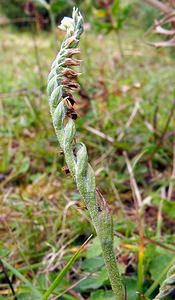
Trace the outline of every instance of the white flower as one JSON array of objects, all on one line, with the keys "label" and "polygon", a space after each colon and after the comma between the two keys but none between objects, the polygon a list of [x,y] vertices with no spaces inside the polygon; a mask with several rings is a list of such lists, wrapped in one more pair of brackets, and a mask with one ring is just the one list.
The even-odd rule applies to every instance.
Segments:
[{"label": "white flower", "polygon": [[70,34],[74,32],[74,20],[72,18],[68,17],[64,17],[62,21],[61,20],[61,25],[57,27],[63,30],[67,31],[68,34]]}]

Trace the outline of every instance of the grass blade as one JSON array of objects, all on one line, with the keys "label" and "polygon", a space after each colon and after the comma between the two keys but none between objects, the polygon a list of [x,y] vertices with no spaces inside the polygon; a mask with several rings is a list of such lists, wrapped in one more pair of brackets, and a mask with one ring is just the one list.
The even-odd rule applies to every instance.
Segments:
[{"label": "grass blade", "polygon": [[34,294],[39,298],[37,299],[41,299],[42,295],[30,282],[31,281],[29,281],[17,270],[3,259],[1,259],[1,260],[6,268],[9,270],[17,277],[26,284],[26,285],[33,293]]},{"label": "grass blade", "polygon": [[66,265],[62,270],[57,276],[44,295],[43,294],[42,300],[47,300],[48,298],[53,292],[60,283],[73,264],[79,256],[80,254],[83,250],[85,246],[89,241],[91,239],[92,235],[83,243],[83,244],[71,258]]}]

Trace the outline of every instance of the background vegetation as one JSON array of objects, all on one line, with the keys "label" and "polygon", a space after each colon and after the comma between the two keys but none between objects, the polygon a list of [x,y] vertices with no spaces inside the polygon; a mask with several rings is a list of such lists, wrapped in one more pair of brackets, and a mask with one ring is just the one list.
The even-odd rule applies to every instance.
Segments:
[{"label": "background vegetation", "polygon": [[35,299],[35,289],[43,293],[83,242],[93,233],[93,237],[55,291],[52,299],[68,299],[113,300],[112,294],[102,258],[99,244],[85,208],[71,178],[62,171],[64,163],[59,151],[52,125],[45,88],[51,63],[65,34],[54,28],[54,22],[59,23],[65,14],[70,15],[73,6],[78,4],[85,19],[85,31],[81,43],[82,74],[80,79],[81,89],[78,94],[76,107],[79,117],[76,122],[78,130],[78,139],[86,142],[91,161],[96,173],[98,187],[108,202],[114,219],[115,239],[115,247],[129,300],[140,299],[153,299],[169,267],[175,260],[174,256],[175,248],[174,238],[175,222],[175,190],[174,186],[175,166],[174,69],[175,63],[172,49],[156,49],[147,44],[159,37],[144,34],[159,16],[159,11],[140,1],[50,1],[49,8],[43,5],[42,1],[27,1],[17,0],[9,1],[1,0],[0,33],[1,39],[0,52],[0,129],[1,142],[0,157],[0,212],[0,255],[1,259],[0,290],[0,299]]}]

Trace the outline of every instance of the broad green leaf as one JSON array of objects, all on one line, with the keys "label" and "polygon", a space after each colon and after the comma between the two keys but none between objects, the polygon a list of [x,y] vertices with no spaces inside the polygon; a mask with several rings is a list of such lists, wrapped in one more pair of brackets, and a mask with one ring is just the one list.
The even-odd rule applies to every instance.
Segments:
[{"label": "broad green leaf", "polygon": [[81,291],[87,291],[92,289],[95,290],[93,289],[98,289],[100,287],[104,285],[104,283],[108,281],[108,276],[107,272],[105,268],[103,268],[103,269],[95,274],[95,277],[91,277],[86,279],[79,284],[79,287]]},{"label": "broad green leaf", "polygon": [[135,300],[137,297],[137,293],[136,295],[137,289],[137,278],[135,277],[124,276],[126,277],[123,280],[123,281],[126,287],[127,295],[127,299],[131,300]]},{"label": "broad green leaf", "polygon": [[[87,258],[91,258],[96,257],[101,255],[102,253],[100,242],[98,238],[99,237],[95,237],[92,242],[87,251],[87,255],[86,256]],[[114,248],[118,246],[117,245],[119,244],[119,239],[116,237],[114,237]]]},{"label": "broad green leaf", "polygon": [[87,258],[91,258],[95,257],[100,256],[102,252],[99,239],[97,238],[99,237],[95,237],[92,241],[90,246],[88,248],[86,256]]},{"label": "broad green leaf", "polygon": [[104,265],[104,261],[102,257],[91,257],[93,258],[88,258],[83,261],[82,265],[82,269],[88,272],[94,272],[94,271],[99,269],[100,268]]},{"label": "broad green leaf", "polygon": [[113,292],[111,291],[97,290],[99,291],[96,291],[92,293],[90,298],[88,299],[91,300],[114,300]]},{"label": "broad green leaf", "polygon": [[172,254],[171,256],[166,254],[162,255],[163,254],[155,256],[152,261],[150,265],[150,266],[149,270],[153,279],[155,280],[159,277],[162,272],[170,262],[172,259]]}]

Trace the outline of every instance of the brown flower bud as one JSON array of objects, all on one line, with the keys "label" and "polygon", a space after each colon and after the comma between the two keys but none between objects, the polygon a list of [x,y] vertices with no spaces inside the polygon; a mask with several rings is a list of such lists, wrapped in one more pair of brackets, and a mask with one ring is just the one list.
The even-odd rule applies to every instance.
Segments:
[{"label": "brown flower bud", "polygon": [[81,74],[79,73],[78,73],[73,70],[69,68],[65,68],[62,72],[62,74],[69,78],[76,78]]},{"label": "brown flower bud", "polygon": [[75,108],[67,108],[66,115],[67,116],[70,118],[73,118],[71,119],[76,120],[78,116],[75,110],[73,109]]},{"label": "brown flower bud", "polygon": [[65,173],[65,174],[69,174],[70,172],[69,168],[67,166],[63,166],[65,167],[62,167],[62,171],[66,172]]},{"label": "brown flower bud", "polygon": [[72,95],[72,94],[66,91],[66,92],[63,93],[63,98],[68,101],[68,104],[69,102],[72,107],[76,102],[76,101]]},{"label": "brown flower bud", "polygon": [[67,49],[67,54],[70,58],[72,55],[79,54],[80,54],[80,50],[77,48],[69,48],[71,49]]},{"label": "brown flower bud", "polygon": [[76,120],[78,117],[77,113],[75,112],[71,114],[71,118],[74,120]]},{"label": "brown flower bud", "polygon": [[61,82],[61,83],[67,87],[67,88],[75,90],[79,90],[80,89],[80,85],[77,83],[72,81],[68,78],[63,78]]},{"label": "brown flower bud", "polygon": [[69,58],[66,58],[64,64],[69,67],[70,66],[80,66],[81,60]]},{"label": "brown flower bud", "polygon": [[62,149],[59,151],[60,155],[64,156],[62,155],[64,155],[64,151]]},{"label": "brown flower bud", "polygon": [[76,103],[76,100],[72,97],[68,97],[67,99],[70,103],[72,106]]}]

